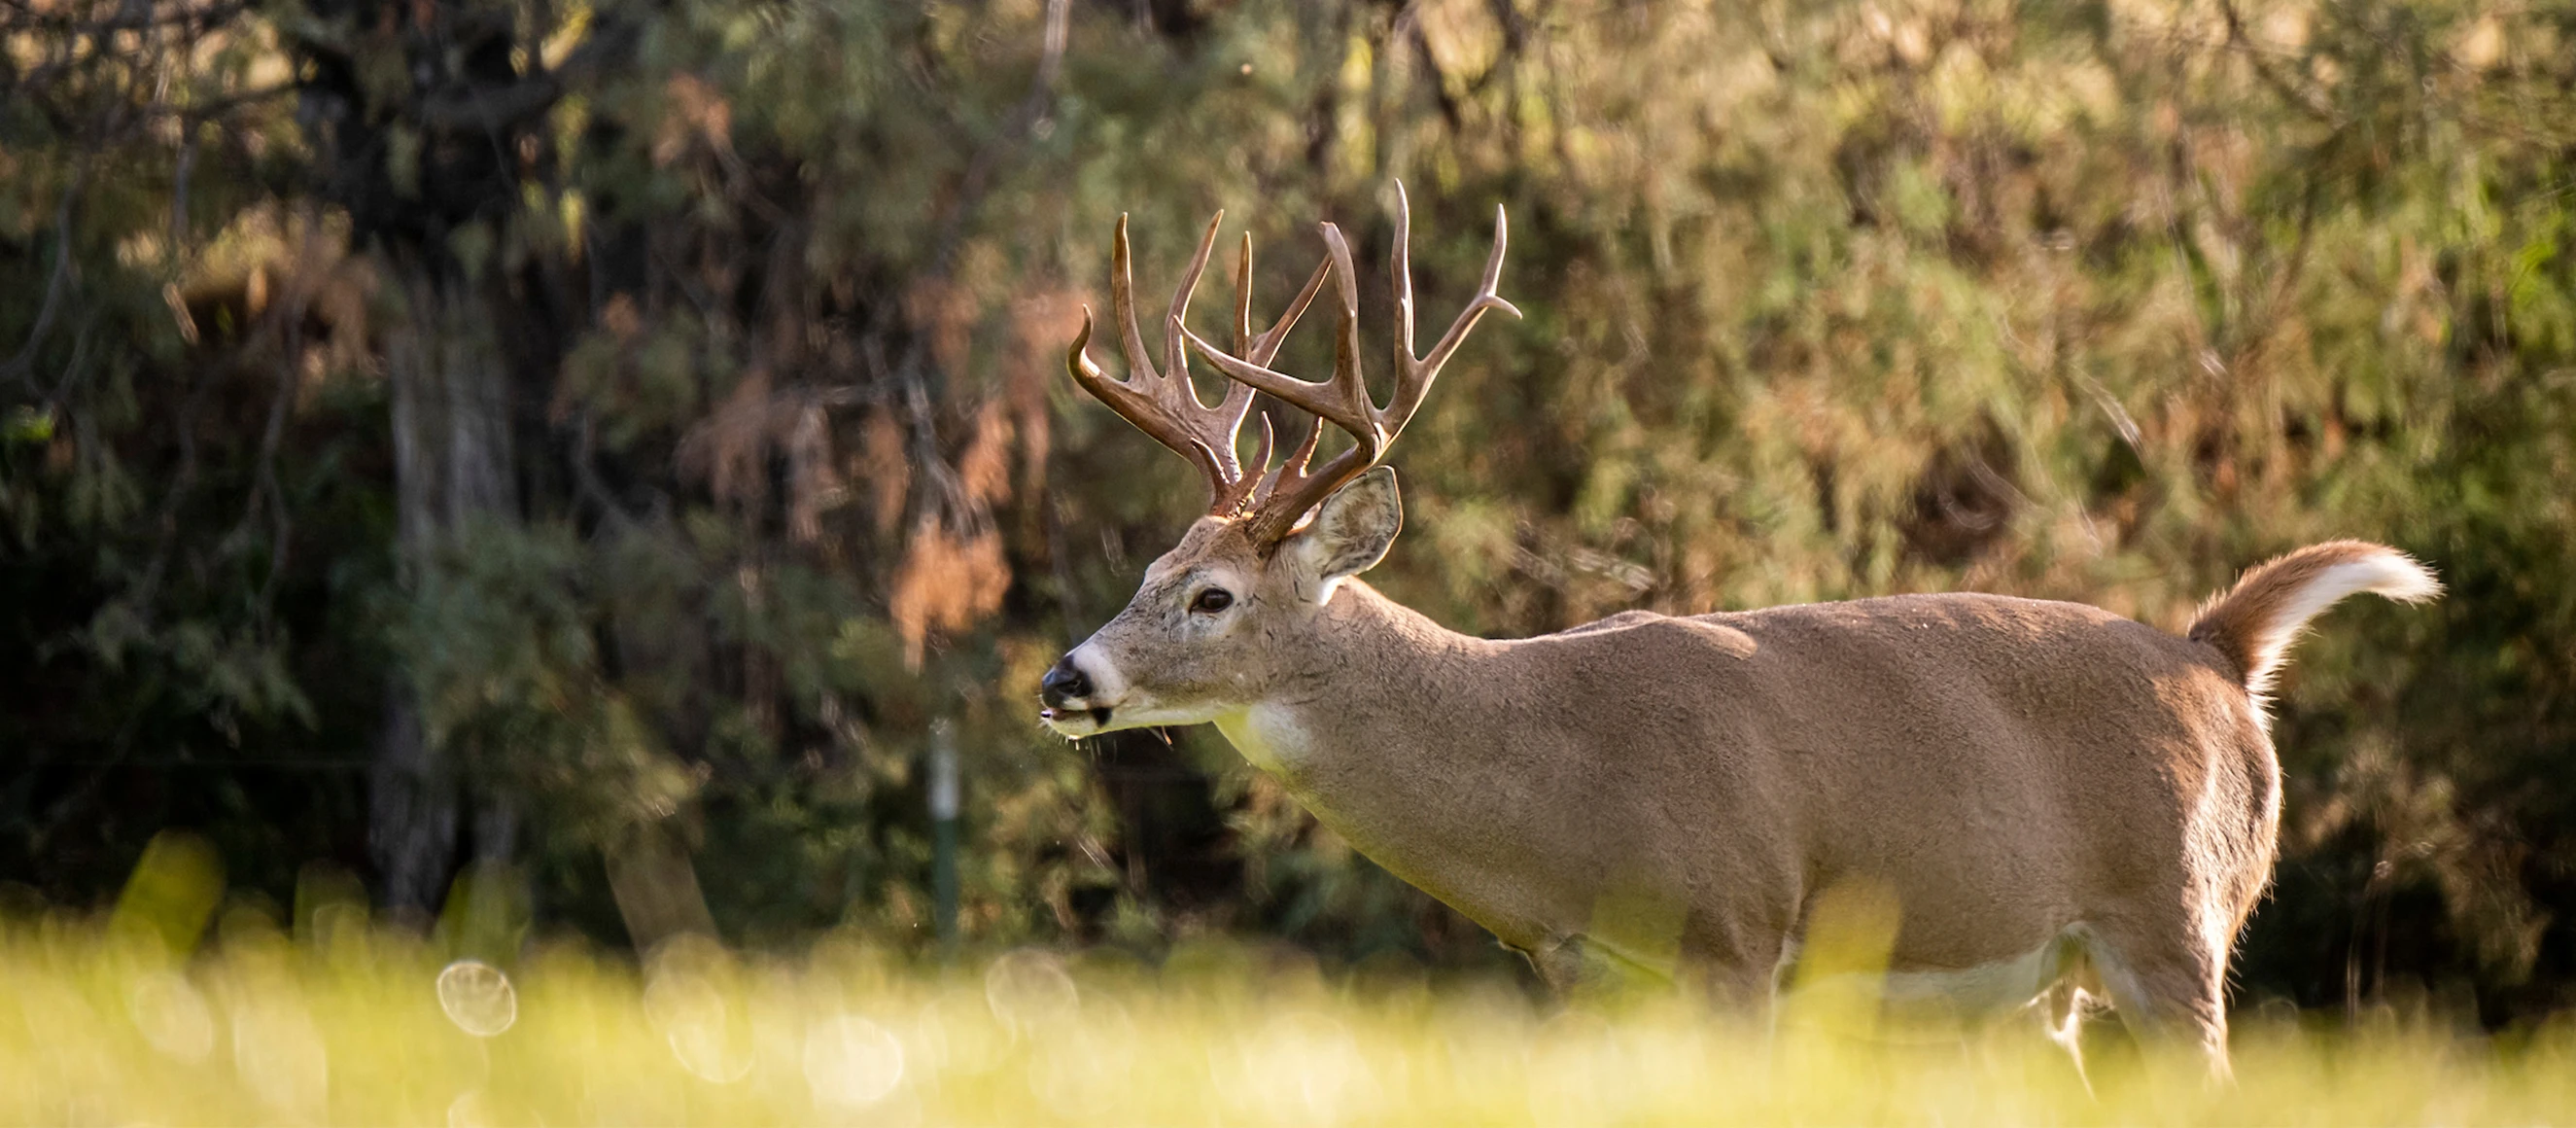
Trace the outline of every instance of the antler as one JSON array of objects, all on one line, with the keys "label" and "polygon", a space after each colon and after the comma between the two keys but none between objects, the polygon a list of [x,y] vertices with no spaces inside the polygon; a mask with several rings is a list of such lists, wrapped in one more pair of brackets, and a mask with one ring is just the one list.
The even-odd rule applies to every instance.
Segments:
[{"label": "antler", "polygon": [[[1320,223],[1340,297],[1334,374],[1325,382],[1308,382],[1267,369],[1267,360],[1227,354],[1191,333],[1187,340],[1239,386],[1260,390],[1314,414],[1318,419],[1303,442],[1282,464],[1269,472],[1253,490],[1249,532],[1257,544],[1274,545],[1287,536],[1310,509],[1378,463],[1419,406],[1439,372],[1487,310],[1499,309],[1518,317],[1519,310],[1496,293],[1507,244],[1507,217],[1498,204],[1493,245],[1477,292],[1427,356],[1413,355],[1414,309],[1409,253],[1409,202],[1399,182],[1397,226],[1391,265],[1396,287],[1395,389],[1386,408],[1377,408],[1362,376],[1359,349],[1356,277],[1348,245],[1335,224]],[[1326,421],[1352,435],[1354,444],[1314,471],[1307,469]]]},{"label": "antler", "polygon": [[[1079,385],[1154,439],[1190,459],[1208,479],[1212,493],[1210,514],[1231,515],[1242,507],[1255,489],[1255,476],[1244,473],[1233,446],[1255,389],[1236,382],[1213,409],[1201,402],[1186,369],[1186,308],[1212,250],[1224,214],[1220,210],[1212,219],[1170,304],[1165,321],[1165,362],[1160,372],[1150,360],[1135,316],[1127,216],[1119,217],[1113,248],[1112,305],[1120,324],[1122,348],[1130,370],[1127,380],[1111,380],[1086,356],[1094,322],[1086,304],[1083,325],[1067,356],[1067,369]],[[1238,270],[1236,348],[1259,365],[1271,361],[1288,332],[1320,290],[1327,266],[1321,265],[1281,319],[1258,337],[1251,332],[1251,240],[1247,233]],[[1265,418],[1255,466],[1266,466],[1271,454],[1271,434]]]}]

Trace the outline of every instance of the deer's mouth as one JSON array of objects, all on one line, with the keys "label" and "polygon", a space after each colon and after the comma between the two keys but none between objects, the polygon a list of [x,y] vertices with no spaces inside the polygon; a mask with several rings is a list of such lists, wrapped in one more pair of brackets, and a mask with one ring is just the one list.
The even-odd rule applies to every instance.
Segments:
[{"label": "deer's mouth", "polygon": [[1041,720],[1060,733],[1070,736],[1102,731],[1108,728],[1113,711],[1108,705],[1088,708],[1041,708],[1039,715]]}]

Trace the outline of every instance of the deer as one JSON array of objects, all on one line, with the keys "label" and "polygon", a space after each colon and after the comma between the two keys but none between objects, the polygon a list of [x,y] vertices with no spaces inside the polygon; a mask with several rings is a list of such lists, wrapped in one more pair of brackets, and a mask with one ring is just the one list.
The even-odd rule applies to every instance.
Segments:
[{"label": "deer", "polygon": [[[1210,722],[1242,756],[1367,858],[1483,926],[1558,990],[1606,978],[1685,979],[1753,1013],[1768,1013],[1825,891],[1856,881],[1887,891],[1897,912],[1884,989],[1977,1016],[2032,1011],[2069,1051],[2084,1011],[2106,1005],[2143,1040],[2182,1045],[2221,1079],[2228,1071],[2225,984],[2232,949],[2273,874],[2283,799],[2266,694],[2309,620],[2356,592],[2417,604],[2440,594],[2434,573],[2397,549],[2348,539],[2309,545],[2248,570],[2176,635],[2090,605],[1975,593],[1913,594],[1684,616],[1635,610],[1538,638],[1490,639],[1449,631],[1358,578],[1387,555],[1404,519],[1388,451],[1485,313],[1520,313],[1497,293],[1509,232],[1501,206],[1479,287],[1428,354],[1415,355],[1409,203],[1397,185],[1393,239],[1393,391],[1381,407],[1362,375],[1356,276],[1342,231],[1320,223],[1326,257],[1272,327],[1253,332],[1250,235],[1242,241],[1231,352],[1202,339],[1184,319],[1224,218],[1211,220],[1167,310],[1157,368],[1136,323],[1126,217],[1114,237],[1110,299],[1129,373],[1112,379],[1089,358],[1090,308],[1065,361],[1078,386],[1200,470],[1211,505],[1144,574],[1133,601],[1042,675],[1040,720],[1061,737]],[[1337,301],[1332,373],[1312,382],[1271,369],[1285,337],[1329,280]],[[1303,441],[1276,462],[1267,412],[1250,463],[1235,448],[1256,393],[1314,416]],[[1224,375],[1227,393],[1207,406],[1186,367],[1194,351]],[[1647,890],[1669,913],[1598,912],[1619,891]],[[1315,465],[1326,423],[1352,443]]]}]

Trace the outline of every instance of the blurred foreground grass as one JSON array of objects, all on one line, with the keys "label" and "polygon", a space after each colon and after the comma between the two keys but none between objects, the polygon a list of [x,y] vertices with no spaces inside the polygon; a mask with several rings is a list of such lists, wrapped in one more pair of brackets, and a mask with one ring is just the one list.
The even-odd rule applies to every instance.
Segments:
[{"label": "blurred foreground grass", "polygon": [[210,931],[224,887],[210,847],[166,834],[148,849],[112,914],[100,919],[26,911],[0,921],[0,1124],[646,1125],[780,1123],[973,1125],[1356,1124],[2576,1124],[2576,1026],[2487,1039],[2433,1017],[2379,1009],[2359,1033],[2302,1029],[2295,1018],[2238,1024],[2235,1088],[2202,1085],[2195,1063],[2145,1056],[2125,1040],[2092,1061],[2092,1092],[2029,1021],[1973,1037],[1933,1029],[1879,1030],[1874,988],[1895,920],[1892,903],[1827,897],[1809,930],[1809,971],[1771,1033],[1748,1029],[1673,992],[1552,1004],[1495,980],[1434,981],[1415,968],[1383,966],[1331,977],[1294,949],[1189,943],[1152,967],[1111,949],[1066,954],[1029,949],[930,965],[851,936],[828,937],[799,954],[744,954],[684,932],[636,963],[569,943],[527,943],[525,903],[509,880],[461,880],[444,920],[427,933],[377,926],[349,879],[307,881],[285,927],[255,900],[236,903]]},{"label": "blurred foreground grass", "polygon": [[2576,1041],[2564,1029],[2499,1042],[2394,1020],[2365,1035],[2302,1034],[2283,1024],[2240,1031],[2237,1088],[2214,1092],[2133,1053],[2095,1064],[2096,1099],[2036,1036],[1862,1043],[1791,1019],[1776,1039],[1757,1038],[1676,1000],[1556,1007],[1494,985],[1438,986],[1403,972],[1328,978],[1310,964],[1230,947],[1185,948],[1158,969],[1111,955],[1021,951],[943,969],[910,965],[851,940],[825,940],[797,957],[747,957],[692,938],[663,945],[641,967],[569,947],[534,946],[508,968],[445,958],[437,941],[372,927],[354,912],[295,937],[228,920],[221,940],[179,959],[157,937],[61,919],[13,924],[0,939],[0,1122],[63,1124],[692,1124],[696,1123],[1095,1124],[2075,1123],[2534,1124],[2576,1121]]}]

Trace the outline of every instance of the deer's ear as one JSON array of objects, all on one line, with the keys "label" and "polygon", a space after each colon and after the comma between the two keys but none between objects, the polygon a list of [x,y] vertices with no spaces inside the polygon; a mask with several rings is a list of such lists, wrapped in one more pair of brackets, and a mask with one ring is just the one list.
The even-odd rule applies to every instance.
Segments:
[{"label": "deer's ear", "polygon": [[1394,470],[1382,465],[1360,476],[1325,500],[1310,523],[1292,538],[1288,546],[1299,572],[1299,589],[1319,603],[1328,600],[1341,580],[1368,570],[1382,559],[1402,526],[1402,512]]}]

